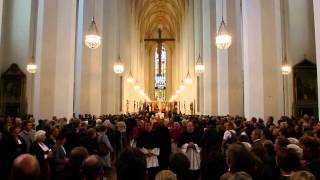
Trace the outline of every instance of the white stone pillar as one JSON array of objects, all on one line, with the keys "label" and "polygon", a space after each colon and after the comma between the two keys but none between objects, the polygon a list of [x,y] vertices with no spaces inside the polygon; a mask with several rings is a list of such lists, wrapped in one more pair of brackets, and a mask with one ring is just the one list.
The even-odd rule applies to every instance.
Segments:
[{"label": "white stone pillar", "polygon": [[3,29],[2,27],[3,11],[3,0],[0,0],[0,40],[1,38],[0,45],[1,49],[0,54],[1,58],[0,56],[0,72],[3,72],[4,71],[3,66],[4,68],[3,57],[3,36],[2,38],[3,34],[2,29]]},{"label": "white stone pillar", "polygon": [[76,13],[77,4],[75,0],[71,0],[67,1],[63,0],[57,0],[58,5],[57,18],[56,55],[56,63],[55,82],[54,105],[54,113],[57,117],[61,117],[65,116],[70,118],[73,114],[74,86],[74,73],[75,51]]},{"label": "white stone pillar", "polygon": [[245,116],[248,118],[255,117],[260,118],[264,118],[264,100],[263,77],[263,64],[262,41],[262,35],[261,8],[261,1],[253,0],[243,0],[242,10],[243,14],[243,55],[244,77],[244,106]]},{"label": "white stone pillar", "polygon": [[114,73],[113,69],[113,65],[118,58],[118,31],[119,33],[118,24],[119,20],[118,4],[118,0],[110,0],[103,4],[104,8],[103,15],[103,36],[102,43],[103,41],[102,52],[103,58],[102,65],[103,69],[102,70],[102,113],[106,114],[110,113],[114,114],[119,112],[119,106],[120,92],[119,94],[120,89],[119,76]]},{"label": "white stone pillar", "polygon": [[78,5],[77,29],[76,46],[76,56],[75,71],[75,75],[74,98],[75,96],[74,103],[74,110],[77,118],[79,114],[83,113],[82,103],[84,98],[80,98],[83,97],[83,89],[82,91],[83,84],[83,80],[82,75],[84,66],[82,62],[83,60],[83,55],[82,55],[84,48],[85,50],[85,45],[83,44],[84,40],[84,35],[86,31],[84,27],[85,21],[86,20],[90,20],[87,18],[85,19],[84,12],[84,7],[85,1],[83,0],[79,0]]},{"label": "white stone pillar", "polygon": [[[98,48],[94,50],[90,50],[91,55],[90,64],[90,95],[90,113],[99,116],[101,113],[101,85],[102,63],[102,46],[108,46],[108,44],[104,41],[102,41],[101,47]],[[103,0],[94,0],[95,2],[95,8],[94,6],[95,11],[94,14],[98,29],[103,40],[103,34],[101,34],[103,31]]]},{"label": "white stone pillar", "polygon": [[[225,115],[229,114],[229,73],[228,60],[229,62],[228,54],[228,50],[226,49],[218,49],[217,47],[217,87],[218,111],[218,115]],[[223,14],[225,22],[227,26],[227,10],[226,5],[224,0],[217,0],[216,3],[216,29],[218,33],[222,18],[222,12]],[[222,8],[222,3],[224,3],[224,5]],[[222,10],[223,7],[223,12]]]},{"label": "white stone pillar", "polygon": [[200,88],[202,91],[200,97],[201,100],[200,105],[200,113],[202,114],[206,114],[211,115],[215,113],[214,109],[215,103],[216,102],[213,102],[215,94],[213,91],[214,91],[213,85],[215,81],[214,80],[213,75],[215,71],[214,68],[213,55],[212,51],[214,44],[212,41],[215,38],[212,38],[213,34],[212,31],[215,31],[214,26],[212,28],[212,17],[215,10],[211,3],[211,0],[202,0],[203,18],[202,20],[203,22],[203,38],[203,62],[205,66],[205,71],[203,75],[203,84],[201,88]]},{"label": "white stone pillar", "polygon": [[2,25],[3,11],[3,0],[0,0],[0,35],[2,32]]},{"label": "white stone pillar", "polygon": [[34,108],[33,108],[36,119],[43,118],[50,118],[54,115],[68,118],[72,117],[73,109],[73,94],[74,72],[75,40],[76,12],[76,0],[65,1],[63,0],[52,1],[44,0],[39,0],[36,42],[36,64],[38,65],[39,69],[35,77],[34,100]]},{"label": "white stone pillar", "polygon": [[[319,73],[320,67],[320,1],[318,0],[313,0],[314,11],[314,15],[315,31],[315,35],[316,51],[317,69],[317,73],[318,91],[318,95],[320,94],[320,71]],[[318,105],[319,113],[320,115],[320,99],[318,96]]]}]

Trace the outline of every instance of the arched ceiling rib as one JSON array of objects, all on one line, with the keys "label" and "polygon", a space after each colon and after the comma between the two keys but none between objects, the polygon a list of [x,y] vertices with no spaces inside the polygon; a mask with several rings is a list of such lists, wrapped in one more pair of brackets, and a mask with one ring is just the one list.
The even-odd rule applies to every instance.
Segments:
[{"label": "arched ceiling rib", "polygon": [[176,37],[181,27],[182,20],[185,10],[187,4],[187,0],[133,0],[133,7],[135,8],[136,16],[138,24],[138,27],[141,33],[142,37],[149,37],[154,36],[157,32],[158,28],[161,28],[163,33],[163,37]]}]

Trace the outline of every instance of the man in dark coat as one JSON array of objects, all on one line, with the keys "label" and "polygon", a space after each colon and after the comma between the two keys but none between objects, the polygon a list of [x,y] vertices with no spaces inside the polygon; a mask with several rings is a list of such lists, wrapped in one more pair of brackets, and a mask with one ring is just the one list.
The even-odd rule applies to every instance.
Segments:
[{"label": "man in dark coat", "polygon": [[160,170],[168,169],[169,162],[169,158],[171,153],[171,142],[170,133],[168,129],[164,124],[164,120],[160,120],[155,132],[157,136],[160,149],[160,154],[158,158],[159,162],[159,166]]}]

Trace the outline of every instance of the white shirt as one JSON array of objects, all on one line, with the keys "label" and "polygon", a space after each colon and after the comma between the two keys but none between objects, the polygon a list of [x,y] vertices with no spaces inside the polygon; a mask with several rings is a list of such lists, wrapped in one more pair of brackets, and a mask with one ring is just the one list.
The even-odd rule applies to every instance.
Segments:
[{"label": "white shirt", "polygon": [[[45,152],[49,151],[49,148],[43,143],[38,143],[38,144],[43,151]],[[48,157],[48,156],[46,153],[44,156],[44,159],[47,159]]]},{"label": "white shirt", "polygon": [[185,143],[181,148],[181,150],[188,158],[190,162],[190,168],[188,169],[193,170],[199,170],[200,168],[200,161],[201,163],[200,154],[201,148],[196,144],[194,144],[195,148],[188,148],[189,143]]},{"label": "white shirt", "polygon": [[[156,167],[160,166],[159,165],[157,156],[159,156],[160,152],[160,148],[155,148],[151,149],[152,156],[149,157],[148,155],[146,158],[147,168]],[[141,152],[145,154],[145,155],[149,154],[149,150],[145,148],[141,148],[141,150],[140,148]]]},{"label": "white shirt", "polygon": [[232,133],[235,134],[236,134],[235,130],[226,130],[224,133],[223,140],[227,140],[231,138],[232,138]]}]

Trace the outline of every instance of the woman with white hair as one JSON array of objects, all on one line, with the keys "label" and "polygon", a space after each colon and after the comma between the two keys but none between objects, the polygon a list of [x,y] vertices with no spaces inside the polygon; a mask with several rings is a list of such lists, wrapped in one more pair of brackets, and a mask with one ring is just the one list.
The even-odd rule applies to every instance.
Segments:
[{"label": "woman with white hair", "polygon": [[50,179],[50,172],[49,163],[49,159],[52,155],[52,153],[51,151],[44,143],[46,136],[46,132],[42,130],[38,130],[35,134],[34,136],[35,142],[31,145],[30,152],[31,154],[35,155],[39,163],[41,172],[39,180],[40,179],[41,179],[45,180]]},{"label": "woman with white hair", "polygon": [[126,125],[124,121],[118,121],[116,124],[116,136],[117,142],[116,149],[118,155],[123,149],[125,149],[128,145],[128,139],[126,131]]}]

